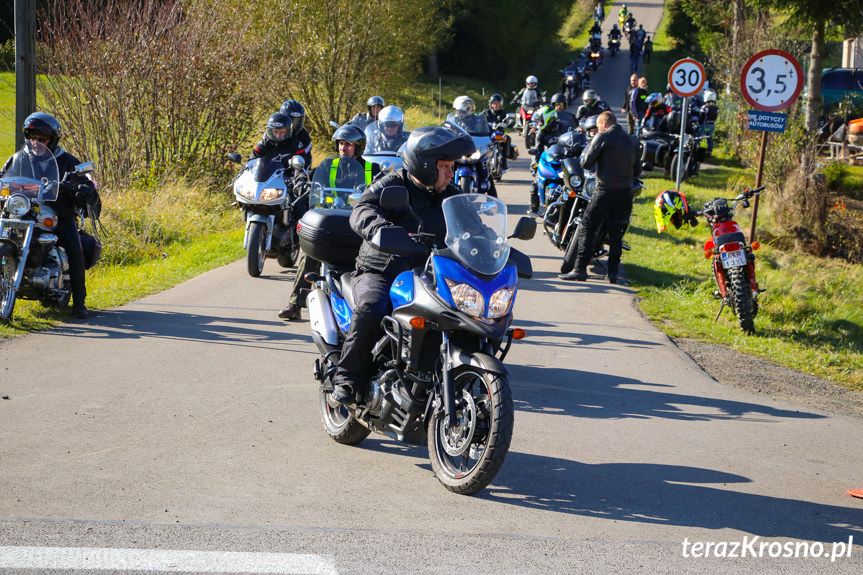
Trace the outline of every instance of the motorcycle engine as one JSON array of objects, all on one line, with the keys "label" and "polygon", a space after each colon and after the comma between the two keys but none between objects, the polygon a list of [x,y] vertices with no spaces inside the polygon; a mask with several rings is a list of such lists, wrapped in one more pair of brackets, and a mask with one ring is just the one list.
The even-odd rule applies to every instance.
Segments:
[{"label": "motorcycle engine", "polygon": [[372,415],[377,416],[381,415],[385,406],[388,402],[385,397],[390,392],[393,382],[395,376],[390,375],[388,371],[373,378],[369,384],[365,399],[365,403]]}]

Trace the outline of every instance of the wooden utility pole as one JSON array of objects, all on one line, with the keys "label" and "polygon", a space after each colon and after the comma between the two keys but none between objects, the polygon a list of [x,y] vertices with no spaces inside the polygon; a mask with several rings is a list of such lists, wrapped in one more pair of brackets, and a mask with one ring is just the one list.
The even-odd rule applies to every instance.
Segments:
[{"label": "wooden utility pole", "polygon": [[35,0],[14,0],[15,52],[16,86],[16,149],[20,149],[23,144],[24,137],[21,128],[26,118],[35,111],[36,103],[36,57],[35,34]]}]

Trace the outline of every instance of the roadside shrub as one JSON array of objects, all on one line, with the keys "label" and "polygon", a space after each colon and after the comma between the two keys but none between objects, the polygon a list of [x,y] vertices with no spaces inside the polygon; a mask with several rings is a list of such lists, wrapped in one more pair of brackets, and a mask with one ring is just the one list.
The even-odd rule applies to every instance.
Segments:
[{"label": "roadside shrub", "polygon": [[0,71],[14,71],[15,67],[15,51],[14,40],[11,39],[0,45]]}]

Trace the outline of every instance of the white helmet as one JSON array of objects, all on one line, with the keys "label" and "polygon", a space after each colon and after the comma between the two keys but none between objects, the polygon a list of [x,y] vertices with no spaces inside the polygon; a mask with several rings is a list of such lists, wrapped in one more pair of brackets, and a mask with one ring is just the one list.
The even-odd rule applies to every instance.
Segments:
[{"label": "white helmet", "polygon": [[404,113],[400,108],[390,105],[383,108],[378,115],[378,122],[380,123],[381,129],[388,127],[398,126],[398,132],[400,133],[404,127]]},{"label": "white helmet", "polygon": [[716,102],[717,96],[715,91],[709,89],[704,91],[703,100],[705,103],[710,102]]},{"label": "white helmet", "polygon": [[[538,83],[538,80],[536,76],[532,75],[531,75],[526,78],[525,82],[527,87],[530,88],[535,88]],[[532,86],[530,85],[533,84]]]},{"label": "white helmet", "polygon": [[470,97],[464,95],[456,98],[453,103],[453,108],[457,111],[467,114],[471,113],[475,111],[475,105],[473,101]]}]

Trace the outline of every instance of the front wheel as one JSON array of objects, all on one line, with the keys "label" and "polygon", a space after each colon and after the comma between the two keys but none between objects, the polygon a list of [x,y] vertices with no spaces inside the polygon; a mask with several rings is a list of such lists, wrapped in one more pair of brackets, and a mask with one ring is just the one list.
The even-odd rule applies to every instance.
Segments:
[{"label": "front wheel", "polygon": [[[671,179],[676,180],[677,177],[678,163],[680,157],[679,154],[675,154],[671,161],[670,171],[671,175]],[[683,167],[681,175],[681,182],[687,180],[690,175],[689,170],[689,157],[688,155],[684,157],[683,163]]]},{"label": "front wheel", "polygon": [[280,266],[286,268],[293,267],[296,263],[299,257],[299,251],[300,249],[298,241],[292,241],[288,250],[282,253],[277,256],[277,261]]},{"label": "front wheel", "polygon": [[577,225],[571,233],[570,238],[565,251],[563,262],[561,266],[561,273],[568,273],[573,270],[576,258],[577,258],[579,243],[579,235],[580,225]]},{"label": "front wheel", "polygon": [[12,316],[15,304],[16,292],[14,288],[14,279],[18,266],[18,259],[15,248],[8,244],[0,244],[0,319],[6,320]]},{"label": "front wheel", "polygon": [[249,231],[247,255],[247,266],[249,275],[253,277],[259,277],[262,272],[266,255],[266,244],[267,238],[266,229],[266,225],[260,222],[251,222]]},{"label": "front wheel", "polygon": [[459,185],[464,193],[471,193],[472,189],[472,180],[470,176],[465,176],[460,179]]},{"label": "front wheel", "polygon": [[730,292],[731,306],[737,318],[740,329],[745,333],[752,334],[755,332],[754,323],[754,310],[751,286],[744,267],[735,267],[727,270],[730,286]]},{"label": "front wheel", "polygon": [[526,139],[528,135],[530,126],[529,127],[529,122],[526,118],[523,122],[522,127],[522,136]]},{"label": "front wheel", "polygon": [[480,371],[464,365],[453,372],[452,377],[455,395],[456,424],[450,426],[442,412],[433,415],[428,423],[428,447],[432,468],[439,481],[449,490],[459,494],[472,495],[486,487],[493,479],[503,464],[510,445],[513,428],[513,404],[511,392],[507,379],[501,375]]}]

